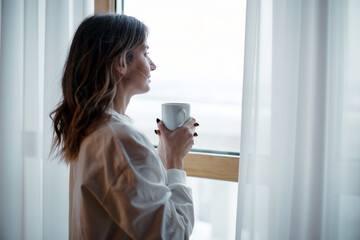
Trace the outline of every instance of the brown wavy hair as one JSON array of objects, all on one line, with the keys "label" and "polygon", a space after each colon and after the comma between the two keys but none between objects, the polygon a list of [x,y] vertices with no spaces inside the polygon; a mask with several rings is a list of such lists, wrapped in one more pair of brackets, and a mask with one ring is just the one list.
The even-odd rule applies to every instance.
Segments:
[{"label": "brown wavy hair", "polygon": [[76,32],[73,39],[64,68],[62,79],[62,99],[54,111],[49,114],[53,122],[54,133],[51,152],[53,153],[57,149],[56,155],[60,155],[66,163],[76,161],[82,140],[101,125],[109,120],[109,116],[106,111],[113,106],[113,102],[117,92],[117,85],[120,80],[115,73],[115,64],[119,64],[126,69],[126,64],[132,60],[133,50],[146,41],[148,32],[147,27],[141,22],[135,18],[124,15],[108,14],[104,15],[95,15],[87,18],[81,23]]}]

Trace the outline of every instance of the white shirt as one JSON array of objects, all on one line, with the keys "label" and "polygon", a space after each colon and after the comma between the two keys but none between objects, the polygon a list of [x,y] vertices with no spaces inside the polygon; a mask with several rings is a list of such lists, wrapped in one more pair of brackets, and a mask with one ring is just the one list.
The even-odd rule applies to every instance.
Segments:
[{"label": "white shirt", "polygon": [[166,171],[156,151],[145,135],[135,129],[130,119],[111,110],[111,120],[85,138],[81,145],[77,162],[71,164],[70,179],[70,200],[69,239],[189,239],[194,223],[194,213],[191,189],[185,185],[186,175],[184,171],[173,169]]}]

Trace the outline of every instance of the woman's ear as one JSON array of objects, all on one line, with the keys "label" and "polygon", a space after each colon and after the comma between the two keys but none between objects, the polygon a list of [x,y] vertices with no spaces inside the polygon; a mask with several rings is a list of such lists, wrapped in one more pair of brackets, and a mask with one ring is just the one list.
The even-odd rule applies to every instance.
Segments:
[{"label": "woman's ear", "polygon": [[124,66],[122,65],[124,64],[121,64],[120,60],[118,61],[114,64],[115,66],[116,75],[120,77],[126,74],[125,73],[126,71]]},{"label": "woman's ear", "polygon": [[115,70],[115,74],[118,76],[122,76],[123,74],[123,68],[117,63],[116,63],[114,68]]}]

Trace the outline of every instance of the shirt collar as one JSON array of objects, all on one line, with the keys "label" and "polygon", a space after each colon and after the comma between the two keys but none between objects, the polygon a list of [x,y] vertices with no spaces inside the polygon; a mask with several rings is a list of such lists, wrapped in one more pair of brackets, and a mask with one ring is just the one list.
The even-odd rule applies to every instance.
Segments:
[{"label": "shirt collar", "polygon": [[109,114],[116,118],[118,118],[120,120],[127,121],[131,123],[132,123],[135,121],[126,115],[123,115],[119,113],[112,108],[109,108],[107,112]]}]

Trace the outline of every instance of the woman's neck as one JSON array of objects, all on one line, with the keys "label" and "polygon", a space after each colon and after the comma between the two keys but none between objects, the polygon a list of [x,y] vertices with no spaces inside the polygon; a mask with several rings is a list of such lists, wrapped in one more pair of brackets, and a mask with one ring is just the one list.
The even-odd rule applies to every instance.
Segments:
[{"label": "woman's neck", "polygon": [[114,110],[120,114],[125,115],[126,110],[132,96],[132,95],[127,94],[127,92],[125,91],[121,91],[122,88],[120,88],[115,97],[113,106]]}]

